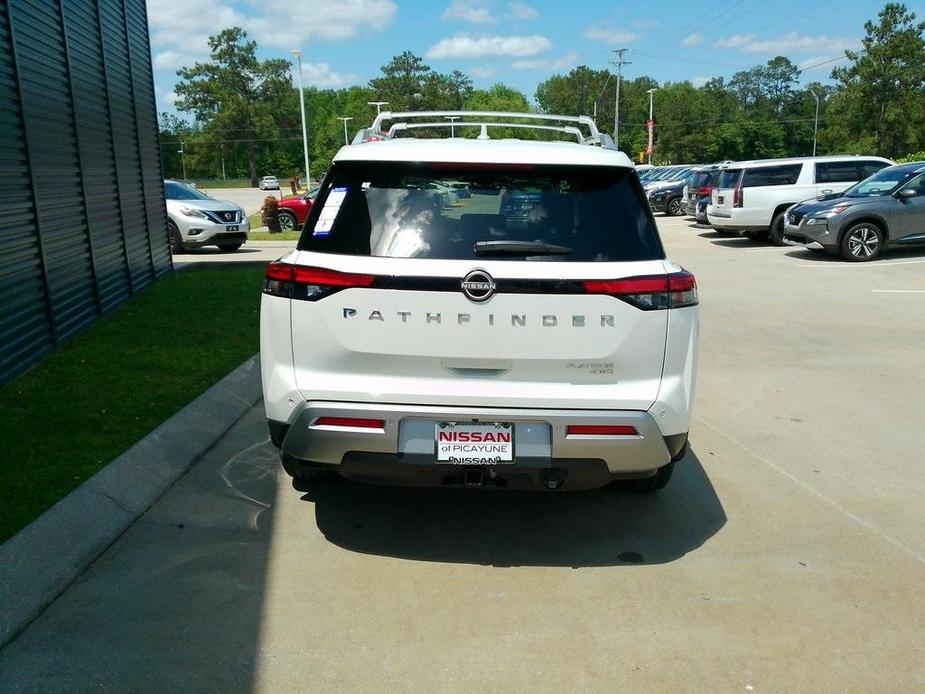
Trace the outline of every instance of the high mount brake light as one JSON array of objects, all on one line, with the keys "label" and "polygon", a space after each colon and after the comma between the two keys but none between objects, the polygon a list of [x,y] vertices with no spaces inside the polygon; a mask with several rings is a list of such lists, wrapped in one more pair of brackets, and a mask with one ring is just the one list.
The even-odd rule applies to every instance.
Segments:
[{"label": "high mount brake light", "polygon": [[665,275],[634,277],[615,280],[588,280],[583,282],[585,292],[596,294],[606,294],[620,299],[643,310],[655,310],[693,306],[698,304],[698,299],[695,276],[685,271]]},{"label": "high mount brake light", "polygon": [[369,287],[376,279],[374,275],[347,273],[321,268],[299,266],[280,262],[272,262],[267,266],[264,293],[276,296],[291,297],[297,291],[302,294],[301,299],[316,300],[342,289],[357,287]]}]

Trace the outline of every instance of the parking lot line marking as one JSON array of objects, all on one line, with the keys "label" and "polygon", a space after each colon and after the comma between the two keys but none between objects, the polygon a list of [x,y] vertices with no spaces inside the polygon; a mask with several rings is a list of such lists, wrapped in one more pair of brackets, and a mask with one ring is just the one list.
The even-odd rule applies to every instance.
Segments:
[{"label": "parking lot line marking", "polygon": [[907,294],[925,294],[925,290],[899,290],[879,289],[870,290],[874,293],[884,293]]},{"label": "parking lot line marking", "polygon": [[921,563],[925,563],[925,558],[914,550],[884,532],[875,525],[847,509],[841,504],[833,499],[826,496],[781,467],[761,455],[751,448],[711,424],[698,415],[695,419],[719,435],[745,451],[758,460],[764,463],[808,492],[831,506],[855,522],[878,535],[883,539]]},{"label": "parking lot line marking", "polygon": [[775,247],[771,248],[767,248],[751,249],[746,251],[750,253],[767,252],[779,252],[789,250],[789,248],[783,247]]},{"label": "parking lot line marking", "polygon": [[903,261],[884,263],[833,263],[805,264],[800,267],[818,269],[849,268],[864,268],[885,267],[901,265],[916,264],[920,264],[925,263],[925,260],[915,260],[911,261]]}]

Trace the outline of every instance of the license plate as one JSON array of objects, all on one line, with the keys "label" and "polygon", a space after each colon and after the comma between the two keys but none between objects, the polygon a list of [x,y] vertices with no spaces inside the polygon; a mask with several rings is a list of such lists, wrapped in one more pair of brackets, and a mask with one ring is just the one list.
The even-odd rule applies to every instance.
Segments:
[{"label": "license plate", "polygon": [[229,232],[234,232],[239,231],[239,225],[227,225],[226,227],[226,231]]},{"label": "license plate", "polygon": [[437,422],[435,428],[436,462],[460,465],[493,465],[514,463],[514,429],[512,424],[500,423],[479,424],[471,423]]},{"label": "license plate", "polygon": [[724,196],[718,196],[717,199],[717,203],[718,205],[722,205],[724,202]]}]

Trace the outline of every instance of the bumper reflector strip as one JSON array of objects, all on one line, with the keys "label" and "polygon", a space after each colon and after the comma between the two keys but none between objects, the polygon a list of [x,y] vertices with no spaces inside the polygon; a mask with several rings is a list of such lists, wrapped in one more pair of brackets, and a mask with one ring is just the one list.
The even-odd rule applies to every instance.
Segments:
[{"label": "bumper reflector strip", "polygon": [[319,417],[314,424],[316,426],[333,426],[363,429],[384,429],[384,420],[378,419],[353,418],[339,417]]},{"label": "bumper reflector strip", "polygon": [[633,426],[625,425],[568,425],[566,431],[566,435],[581,435],[604,436],[634,436],[638,434],[637,430]]}]

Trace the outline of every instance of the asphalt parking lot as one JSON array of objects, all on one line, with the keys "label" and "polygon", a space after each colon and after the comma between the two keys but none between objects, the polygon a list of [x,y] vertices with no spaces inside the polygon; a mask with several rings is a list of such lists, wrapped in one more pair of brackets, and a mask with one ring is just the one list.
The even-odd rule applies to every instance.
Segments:
[{"label": "asphalt parking lot", "polygon": [[525,691],[908,692],[925,690],[925,394],[925,251],[888,254],[873,264],[855,265],[794,248],[773,248],[695,228],[684,219],[659,219],[669,254],[698,276],[703,319],[699,379],[690,453],[664,492],[644,499],[609,489],[573,494],[522,494],[380,488],[338,481],[304,495],[291,489],[270,447],[259,407],[251,412],[97,561],[89,571],[0,653],[0,691]]}]

